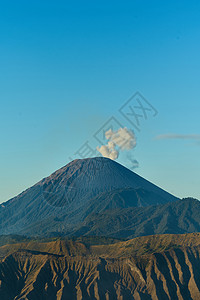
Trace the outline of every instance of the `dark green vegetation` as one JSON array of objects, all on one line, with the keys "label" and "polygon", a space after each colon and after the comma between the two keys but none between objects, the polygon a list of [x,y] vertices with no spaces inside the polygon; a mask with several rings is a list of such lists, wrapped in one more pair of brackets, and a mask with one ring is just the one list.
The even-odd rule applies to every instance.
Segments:
[{"label": "dark green vegetation", "polygon": [[169,234],[178,234],[196,232],[200,232],[200,201],[190,198],[179,200],[161,205],[156,205],[144,207],[115,208],[111,209],[106,209],[99,212],[93,212],[87,215],[82,222],[78,222],[77,224],[68,224],[68,215],[62,215],[62,217],[50,217],[42,221],[30,225],[19,232],[29,236],[57,237],[62,236],[76,237],[83,236],[106,236],[112,238],[129,239],[139,236],[168,233]]},{"label": "dark green vegetation", "polygon": [[190,198],[180,200],[162,205],[143,207],[125,208],[102,211],[104,212],[89,215],[80,226],[71,233],[75,235],[101,235],[124,238],[128,239],[140,236],[166,233],[171,234],[175,233],[178,234],[196,232],[200,232],[200,201]]},{"label": "dark green vegetation", "polygon": [[68,236],[52,237],[47,238],[41,237],[31,237],[19,235],[1,235],[0,238],[0,247],[4,246],[5,245],[9,245],[23,243],[36,242],[41,243],[45,243],[52,242],[60,240],[61,241],[67,241],[65,242],[71,241],[79,243],[82,243],[87,246],[96,245],[106,245],[124,241],[123,239],[109,238],[110,237],[100,236],[86,236],[74,237],[76,236],[69,238]]}]

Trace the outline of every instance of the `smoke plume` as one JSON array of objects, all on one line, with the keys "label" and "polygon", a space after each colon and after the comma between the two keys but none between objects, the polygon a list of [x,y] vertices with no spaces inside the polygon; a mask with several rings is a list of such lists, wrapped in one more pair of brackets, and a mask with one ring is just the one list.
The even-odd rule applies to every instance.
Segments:
[{"label": "smoke plume", "polygon": [[115,144],[113,142],[109,141],[107,145],[103,145],[99,148],[100,147],[95,148],[102,154],[102,156],[109,158],[113,160],[116,160],[118,158],[119,154],[118,150],[115,148]]},{"label": "smoke plume", "polygon": [[101,147],[97,147],[97,150],[105,157],[107,157],[114,160],[118,158],[120,150],[121,151],[134,149],[136,145],[136,139],[133,131],[128,129],[125,127],[123,128],[119,128],[116,132],[111,129],[105,132],[105,136],[108,141],[107,145],[102,145]]}]

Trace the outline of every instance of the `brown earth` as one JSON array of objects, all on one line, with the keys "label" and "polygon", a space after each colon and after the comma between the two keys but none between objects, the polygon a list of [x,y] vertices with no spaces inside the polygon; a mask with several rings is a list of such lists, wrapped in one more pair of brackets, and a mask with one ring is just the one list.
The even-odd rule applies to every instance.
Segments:
[{"label": "brown earth", "polygon": [[176,235],[157,235],[137,238],[124,242],[120,242],[110,245],[93,245],[89,246],[83,243],[67,240],[58,240],[50,242],[39,242],[35,241],[24,243],[0,246],[0,254],[2,259],[0,265],[0,300],[25,299],[49,300],[58,299],[67,299],[71,300],[76,299],[126,299],[151,299],[155,300],[174,299],[182,299],[186,300],[195,299],[200,299],[200,233]]}]

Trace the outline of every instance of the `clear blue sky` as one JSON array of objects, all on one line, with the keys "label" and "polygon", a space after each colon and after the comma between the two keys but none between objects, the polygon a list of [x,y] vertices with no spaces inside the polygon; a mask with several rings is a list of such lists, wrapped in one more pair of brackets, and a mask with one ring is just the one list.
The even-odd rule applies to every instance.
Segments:
[{"label": "clear blue sky", "polygon": [[[200,141],[195,138],[190,138],[192,134],[200,134],[200,18],[200,1],[194,1],[50,1],[1,1],[0,8],[0,108],[0,203],[7,200],[69,162],[69,157],[87,140],[94,144],[93,134],[113,115],[118,116],[118,109],[131,95],[138,91],[157,109],[158,115],[143,122],[141,132],[136,132],[137,140],[134,156],[139,162],[139,167],[134,171],[179,197],[192,196],[200,199]],[[154,137],[166,134],[177,135],[170,138],[157,139]],[[126,159],[122,154],[117,161],[126,165]],[[129,123],[123,124],[130,128]]]}]

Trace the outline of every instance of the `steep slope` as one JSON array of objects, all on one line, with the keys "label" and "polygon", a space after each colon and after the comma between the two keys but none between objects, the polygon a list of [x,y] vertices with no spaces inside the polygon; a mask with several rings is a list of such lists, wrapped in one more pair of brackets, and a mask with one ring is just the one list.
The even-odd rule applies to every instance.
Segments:
[{"label": "steep slope", "polygon": [[132,195],[130,201],[137,201],[137,199],[131,191],[124,190],[121,192],[114,192],[108,193],[109,197],[102,198],[101,196],[96,198],[89,203],[87,209],[81,213],[86,216],[83,221],[77,224],[68,225],[68,215],[64,215],[60,217],[53,217],[50,219],[35,223],[28,226],[21,231],[22,234],[31,235],[39,233],[42,235],[55,236],[59,235],[80,236],[103,236],[127,239],[130,239],[138,236],[169,233],[169,234],[174,234],[196,232],[200,232],[200,201],[190,198],[179,200],[161,205],[155,205],[143,207],[125,207],[124,203],[125,201],[121,194],[125,193],[126,205],[128,206],[129,202],[129,195]]},{"label": "steep slope", "polygon": [[[41,222],[51,225],[52,219],[65,217],[65,225],[69,230],[76,225],[84,220],[89,214],[97,210],[98,202],[98,197],[102,198],[102,203],[109,200],[110,193],[117,191],[118,197],[123,198],[123,205],[119,204],[119,201],[113,198],[112,207],[120,207],[143,206],[155,204],[161,204],[178,199],[147,181],[131,171],[117,163],[107,158],[90,158],[92,159],[75,160],[59,170],[16,197],[4,203],[0,207],[0,217],[1,221],[0,228],[0,234],[4,234],[17,233],[21,232],[33,224],[35,226]],[[39,227],[37,233],[40,233]],[[90,206],[90,211],[87,210]]]},{"label": "steep slope", "polygon": [[180,200],[162,205],[144,207],[140,207],[119,209],[119,208],[107,210],[97,213],[90,214],[79,227],[76,228],[71,234],[76,236],[83,235],[99,235],[117,237],[130,239],[138,236],[158,234],[162,234],[166,233],[170,234],[177,233],[175,234],[183,233],[200,232],[200,201],[190,198]]},{"label": "steep slope", "polygon": [[[65,206],[74,201],[78,203],[85,199],[89,200],[102,193],[122,189],[131,188],[135,189],[142,188],[147,191],[151,191],[157,196],[157,200],[152,197],[149,201],[148,205],[153,204],[160,204],[175,200],[173,196],[149,182],[130,170],[110,159],[101,157],[97,157],[95,158],[81,159],[73,161],[63,168],[57,171],[47,178],[42,182],[44,191],[47,201],[56,206]],[[55,199],[51,199],[53,192],[56,196]],[[65,194],[62,198],[59,192],[63,192]]]},{"label": "steep slope", "polygon": [[[56,241],[44,246],[37,245],[32,245],[32,250],[22,249],[14,252],[5,257],[0,264],[0,299],[4,300],[21,299],[38,300],[85,299],[98,299],[102,300],[111,299],[127,300],[131,299],[142,300],[150,299],[155,300],[171,299],[192,300],[198,300],[200,296],[200,234],[191,234],[187,235],[168,235],[144,237],[125,242],[117,243],[113,245],[95,246],[89,247],[87,254],[83,245],[82,247],[83,251],[78,253],[71,252],[69,256],[69,249],[64,254],[62,245],[66,241]],[[72,249],[78,249],[75,245],[71,243]],[[54,250],[54,253],[47,253],[49,249]],[[44,251],[46,246],[46,252],[40,252],[40,246]],[[33,248],[37,246],[38,252]],[[58,251],[61,245],[61,252]]]}]

